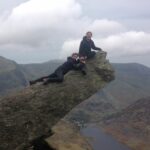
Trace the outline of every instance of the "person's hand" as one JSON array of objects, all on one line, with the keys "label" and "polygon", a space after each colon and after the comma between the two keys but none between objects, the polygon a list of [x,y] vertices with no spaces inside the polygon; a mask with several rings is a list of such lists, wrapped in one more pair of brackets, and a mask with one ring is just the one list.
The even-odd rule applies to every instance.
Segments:
[{"label": "person's hand", "polygon": [[107,53],[105,51],[101,49],[100,52],[101,53]]},{"label": "person's hand", "polygon": [[85,60],[81,60],[81,63],[85,64],[87,62]]}]

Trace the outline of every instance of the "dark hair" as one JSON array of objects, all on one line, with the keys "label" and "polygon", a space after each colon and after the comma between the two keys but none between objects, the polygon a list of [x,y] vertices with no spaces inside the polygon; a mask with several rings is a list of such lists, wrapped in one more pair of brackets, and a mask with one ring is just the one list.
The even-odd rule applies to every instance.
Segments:
[{"label": "dark hair", "polygon": [[89,33],[93,34],[91,33],[93,32],[89,31],[85,33],[87,34],[86,35]]},{"label": "dark hair", "polygon": [[79,56],[79,54],[77,53],[72,53],[72,56],[76,55]]}]

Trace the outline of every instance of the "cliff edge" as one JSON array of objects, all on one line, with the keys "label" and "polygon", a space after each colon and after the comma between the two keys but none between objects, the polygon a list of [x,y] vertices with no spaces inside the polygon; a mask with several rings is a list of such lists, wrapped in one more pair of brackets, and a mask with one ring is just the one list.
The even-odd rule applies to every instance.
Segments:
[{"label": "cliff edge", "polygon": [[25,150],[29,148],[35,139],[42,137],[48,137],[52,134],[50,129],[62,118],[74,107],[91,96],[106,85],[109,82],[114,79],[114,71],[111,65],[107,59],[106,61],[106,53],[102,53],[98,52],[95,58],[88,60],[86,65],[87,67],[87,75],[83,75],[77,71],[72,71],[67,74],[63,83],[52,83],[46,86],[42,85],[36,85],[31,87],[27,87],[27,88],[19,92],[7,97],[0,99],[0,142],[0,150]]}]

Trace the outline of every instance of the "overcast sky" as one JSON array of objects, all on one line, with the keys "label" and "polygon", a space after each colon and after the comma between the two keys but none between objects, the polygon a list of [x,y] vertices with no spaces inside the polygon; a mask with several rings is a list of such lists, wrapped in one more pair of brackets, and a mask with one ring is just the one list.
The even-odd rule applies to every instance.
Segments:
[{"label": "overcast sky", "polygon": [[44,62],[53,59],[64,59],[73,52],[78,51],[80,42],[86,31],[93,31],[93,39],[96,45],[97,46],[108,52],[108,58],[112,62],[135,62],[144,64],[150,66],[150,18],[150,1],[146,0],[100,0],[12,0],[0,1],[0,55],[14,60],[19,63]]}]

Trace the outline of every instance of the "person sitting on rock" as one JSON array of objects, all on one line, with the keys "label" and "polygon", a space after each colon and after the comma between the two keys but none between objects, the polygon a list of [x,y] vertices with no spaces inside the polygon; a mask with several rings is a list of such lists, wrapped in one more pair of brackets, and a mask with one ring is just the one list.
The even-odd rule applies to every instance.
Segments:
[{"label": "person sitting on rock", "polygon": [[66,62],[65,62],[54,71],[55,72],[47,76],[42,77],[38,79],[31,81],[30,80],[30,85],[36,84],[38,82],[43,82],[44,85],[46,85],[50,83],[51,82],[63,82],[64,78],[64,75],[70,71],[71,70],[80,70],[84,75],[86,74],[85,67],[85,58],[83,57],[79,57],[81,58],[77,59],[78,57],[78,53],[73,53],[71,57],[68,57]]},{"label": "person sitting on rock", "polygon": [[96,53],[94,52],[96,51],[91,51],[91,49],[98,50],[98,51],[102,51],[102,49],[98,47],[95,46],[94,41],[90,38],[92,38],[92,32],[88,31],[84,37],[83,38],[83,39],[80,44],[79,51],[79,56],[83,56],[88,58],[86,59],[93,58],[94,57]]}]

